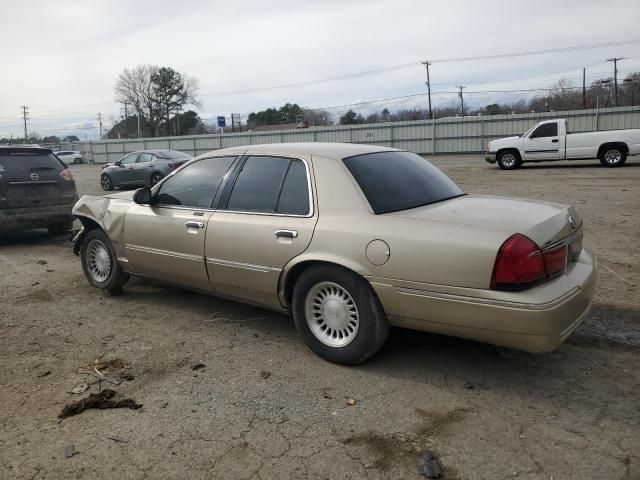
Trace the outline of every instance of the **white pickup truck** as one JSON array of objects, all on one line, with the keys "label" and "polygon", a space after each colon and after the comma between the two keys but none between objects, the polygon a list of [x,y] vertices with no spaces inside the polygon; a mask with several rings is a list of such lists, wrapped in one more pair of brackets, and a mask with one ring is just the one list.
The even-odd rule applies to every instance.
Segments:
[{"label": "white pickup truck", "polygon": [[500,139],[489,142],[485,155],[485,160],[490,163],[497,163],[501,169],[510,170],[518,168],[525,162],[535,162],[559,160],[599,159],[602,165],[608,167],[618,167],[624,164],[628,155],[640,155],[640,129],[613,130],[578,133],[568,133],[566,119],[557,119],[540,122],[533,126],[523,134],[519,136]]}]

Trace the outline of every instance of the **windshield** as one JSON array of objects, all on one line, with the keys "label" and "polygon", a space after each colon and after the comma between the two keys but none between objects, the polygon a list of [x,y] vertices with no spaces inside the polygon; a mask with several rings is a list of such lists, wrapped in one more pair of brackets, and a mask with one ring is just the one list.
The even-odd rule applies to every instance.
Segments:
[{"label": "windshield", "polygon": [[442,172],[425,159],[413,153],[394,151],[355,156],[344,159],[345,164],[361,188],[375,213],[380,214],[409,209],[461,196],[465,194],[457,185]]},{"label": "windshield", "polygon": [[530,127],[527,131],[522,134],[521,137],[526,137],[529,133],[530,135],[531,131],[539,124],[534,124],[534,125]]}]

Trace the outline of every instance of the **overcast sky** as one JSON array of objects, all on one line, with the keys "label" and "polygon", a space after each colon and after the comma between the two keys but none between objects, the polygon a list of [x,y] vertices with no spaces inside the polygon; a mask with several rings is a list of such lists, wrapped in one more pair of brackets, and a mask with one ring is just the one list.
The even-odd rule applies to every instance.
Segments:
[{"label": "overcast sky", "polygon": [[[574,46],[640,38],[640,2],[636,0],[507,1],[331,0],[302,1],[120,0],[92,1],[82,0],[3,0],[0,38],[3,54],[0,78],[0,136],[21,135],[20,105],[30,106],[29,130],[58,135],[76,131],[81,137],[96,138],[97,112],[101,112],[107,121],[120,115],[120,106],[114,103],[113,85],[123,68],[145,63],[169,66],[200,80],[201,116],[206,119],[233,112],[245,114],[289,101],[310,107],[327,107],[425,92],[425,72],[420,60],[476,56]],[[576,86],[581,84],[581,68],[586,65],[588,81],[612,75],[612,65],[604,60],[613,56],[629,58],[619,64],[620,75],[640,70],[640,43],[629,45],[543,55],[480,61],[433,63],[431,73],[435,103],[455,101],[456,96],[437,92],[453,92],[455,85],[467,85],[465,103],[476,105],[517,98],[520,94],[479,94],[472,91],[546,88],[562,77],[570,77]],[[414,62],[415,66],[346,80],[242,94],[216,95],[222,92],[254,89],[315,80]],[[393,101],[353,108],[364,112],[411,105],[426,105],[426,97]]]}]

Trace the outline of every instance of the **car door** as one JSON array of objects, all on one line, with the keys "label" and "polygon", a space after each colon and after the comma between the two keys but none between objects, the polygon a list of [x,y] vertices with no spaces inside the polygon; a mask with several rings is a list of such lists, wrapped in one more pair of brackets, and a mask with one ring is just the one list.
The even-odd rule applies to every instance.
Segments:
[{"label": "car door", "polygon": [[135,175],[134,170],[134,166],[140,153],[135,152],[125,156],[115,164],[115,166],[110,173],[112,180],[115,185],[128,185],[132,184]]},{"label": "car door", "polygon": [[529,161],[534,160],[551,160],[563,158],[564,149],[560,147],[557,122],[554,121],[549,123],[543,123],[535,129],[525,138],[523,143],[524,153],[524,159]]},{"label": "car door", "polygon": [[132,180],[136,185],[148,185],[149,181],[151,166],[154,158],[153,154],[146,152],[142,152],[138,157],[136,163],[133,165]]},{"label": "car door", "polygon": [[234,156],[201,159],[169,176],[153,190],[151,205],[136,205],[129,210],[125,218],[124,235],[127,269],[134,273],[198,289],[211,289],[204,257],[204,246],[207,224],[213,212],[211,206],[222,180],[236,158]]},{"label": "car door", "polygon": [[218,207],[209,220],[205,245],[205,254],[213,289],[220,293],[262,304],[279,307],[278,284],[282,269],[290,260],[305,251],[311,240],[317,219],[317,213],[313,206],[311,171],[308,160],[275,156],[252,155],[244,158],[225,187]]}]

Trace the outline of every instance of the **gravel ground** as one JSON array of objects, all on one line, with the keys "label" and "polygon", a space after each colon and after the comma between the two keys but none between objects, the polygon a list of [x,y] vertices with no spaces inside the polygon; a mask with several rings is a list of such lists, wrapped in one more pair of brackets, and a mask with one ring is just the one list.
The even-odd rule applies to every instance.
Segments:
[{"label": "gravel ground", "polygon": [[[415,464],[425,447],[434,451],[447,479],[640,479],[640,247],[640,160],[630,159],[626,168],[604,169],[596,162],[542,164],[504,173],[475,156],[450,156],[433,160],[467,191],[559,201],[575,205],[585,220],[585,245],[596,253],[601,264],[593,313],[559,350],[548,354],[533,355],[437,335],[394,329],[385,347],[374,359],[356,368],[339,367],[319,359],[304,346],[287,316],[134,278],[123,296],[110,298],[89,287],[67,241],[39,231],[0,237],[0,478],[173,479],[249,478],[298,479],[420,478]],[[58,417],[65,405],[100,389],[116,389],[119,397],[144,405],[138,409],[90,410],[63,420]],[[80,194],[99,194],[98,166],[83,165],[76,168]],[[85,374],[96,367],[111,379],[122,379],[118,386]],[[70,389],[87,382],[90,390],[78,396]]]}]

